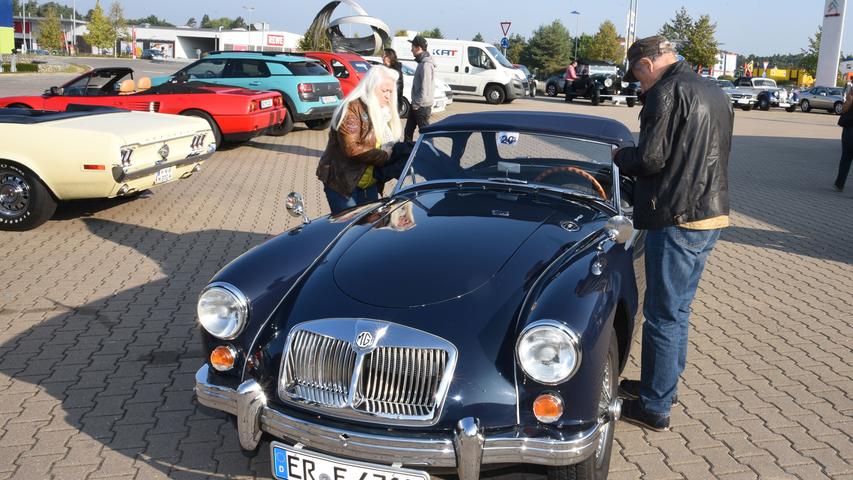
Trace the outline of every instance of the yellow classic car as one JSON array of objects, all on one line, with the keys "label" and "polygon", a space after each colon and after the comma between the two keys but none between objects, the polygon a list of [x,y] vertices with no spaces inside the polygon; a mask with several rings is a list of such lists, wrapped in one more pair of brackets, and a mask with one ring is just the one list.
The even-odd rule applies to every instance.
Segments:
[{"label": "yellow classic car", "polygon": [[200,170],[202,162],[216,150],[213,134],[207,122],[198,118],[143,112],[133,112],[105,107],[80,107],[61,112],[8,108],[0,108],[0,230],[30,230],[47,221],[54,213],[58,201],[93,198],[109,198],[135,194],[154,186],[185,178]]}]

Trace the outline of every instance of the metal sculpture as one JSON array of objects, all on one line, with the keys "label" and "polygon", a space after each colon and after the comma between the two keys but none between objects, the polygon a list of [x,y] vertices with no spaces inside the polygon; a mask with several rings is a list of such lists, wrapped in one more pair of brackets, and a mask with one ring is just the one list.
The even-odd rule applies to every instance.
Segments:
[{"label": "metal sculpture", "polygon": [[[368,15],[366,11],[357,3],[352,0],[335,0],[325,5],[316,16],[309,29],[307,35],[313,35],[314,44],[320,44],[320,35],[325,35],[331,43],[333,52],[349,52],[367,56],[381,56],[384,46],[390,41],[390,29],[382,20]],[[374,35],[365,37],[346,37],[340,27],[347,24],[366,25],[372,29]],[[332,12],[342,3],[354,9],[358,15],[342,17],[331,21]]]}]

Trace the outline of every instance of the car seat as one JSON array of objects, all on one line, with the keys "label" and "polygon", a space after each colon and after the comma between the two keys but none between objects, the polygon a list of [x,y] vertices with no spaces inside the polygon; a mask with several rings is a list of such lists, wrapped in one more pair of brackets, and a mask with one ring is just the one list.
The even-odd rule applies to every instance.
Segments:
[{"label": "car seat", "polygon": [[131,79],[126,79],[121,82],[120,86],[119,95],[127,95],[135,93],[135,82]]},{"label": "car seat", "polygon": [[147,90],[151,88],[152,84],[150,77],[141,77],[137,82],[136,88],[137,86],[137,91],[142,91]]}]

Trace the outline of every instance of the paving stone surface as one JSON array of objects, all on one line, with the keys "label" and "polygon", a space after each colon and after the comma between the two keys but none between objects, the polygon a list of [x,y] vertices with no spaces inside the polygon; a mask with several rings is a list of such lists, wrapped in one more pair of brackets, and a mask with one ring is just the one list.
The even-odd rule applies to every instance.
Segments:
[{"label": "paving stone surface", "polygon": [[[193,374],[204,360],[194,316],[198,292],[219,268],[248,249],[297,224],[282,207],[289,191],[304,194],[309,214],[316,216],[328,211],[321,187],[313,173],[328,133],[299,128],[285,137],[263,137],[219,151],[196,177],[156,189],[149,198],[76,202],[62,205],[53,219],[35,231],[20,233],[0,232],[4,268],[0,272],[0,479],[84,478],[133,479],[269,478],[268,443],[253,457],[241,453],[233,425],[223,414],[197,405],[192,396]],[[733,226],[726,230],[710,259],[693,310],[688,363],[679,391],[682,404],[674,409],[672,432],[653,433],[619,422],[609,477],[616,479],[853,479],[853,354],[853,221],[853,179],[846,194],[830,190],[840,153],[840,131],[832,114],[773,111],[737,112],[730,170]],[[636,133],[639,110],[541,98],[494,108],[477,99],[456,101],[444,114],[497,109],[563,111],[608,116],[624,122]],[[637,342],[624,376],[638,377],[639,346]],[[541,470],[523,469],[498,476],[538,479]]]}]

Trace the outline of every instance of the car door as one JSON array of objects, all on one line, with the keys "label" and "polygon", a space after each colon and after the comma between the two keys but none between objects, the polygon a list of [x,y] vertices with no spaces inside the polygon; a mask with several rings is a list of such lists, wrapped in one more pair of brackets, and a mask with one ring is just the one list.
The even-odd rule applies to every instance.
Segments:
[{"label": "car door", "polygon": [[827,108],[827,89],[824,87],[816,87],[813,91],[813,96],[811,100],[811,106],[814,108]]},{"label": "car door", "polygon": [[256,90],[269,90],[270,86],[268,85],[271,75],[265,61],[254,59],[230,59],[224,73],[224,79],[226,83]]},{"label": "car door", "polygon": [[462,81],[467,85],[474,88],[470,91],[479,93],[484,91],[486,73],[490,70],[495,69],[495,65],[486,52],[482,48],[475,46],[468,46],[466,55],[467,65],[463,68],[467,75],[463,75]]}]

